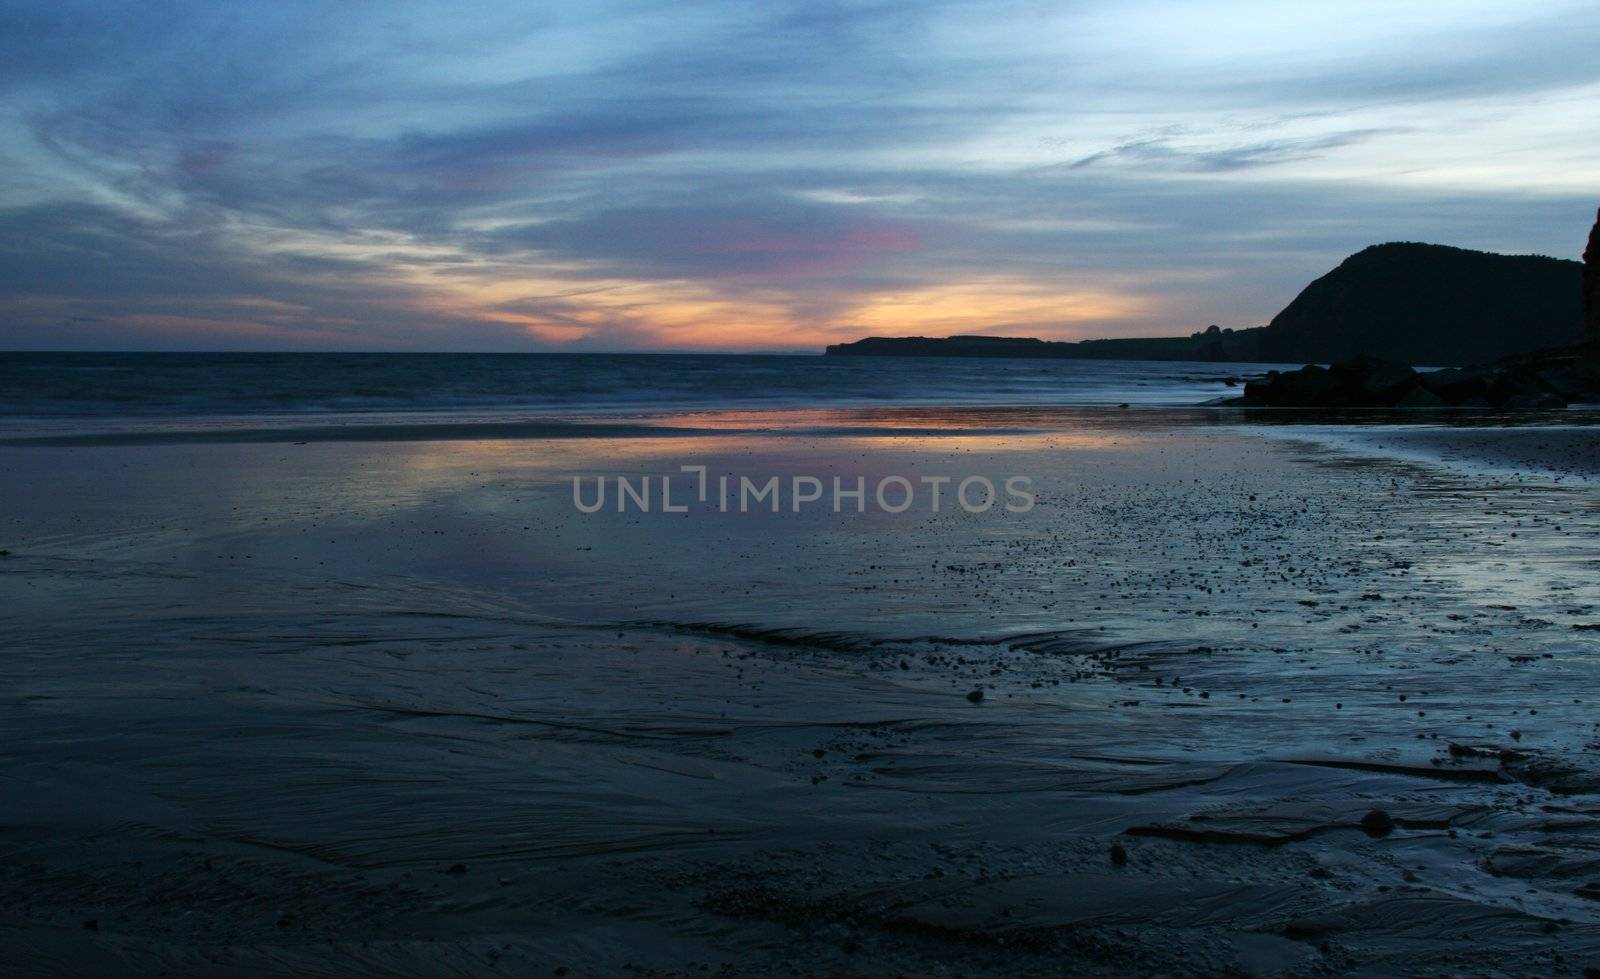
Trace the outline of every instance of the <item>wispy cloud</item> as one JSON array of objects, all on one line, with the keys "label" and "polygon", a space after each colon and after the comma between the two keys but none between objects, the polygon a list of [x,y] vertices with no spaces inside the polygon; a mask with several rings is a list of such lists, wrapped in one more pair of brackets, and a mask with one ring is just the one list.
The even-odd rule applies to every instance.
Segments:
[{"label": "wispy cloud", "polygon": [[1100,163],[1115,161],[1149,164],[1193,171],[1217,173],[1284,164],[1320,158],[1330,151],[1401,131],[1390,128],[1350,130],[1312,137],[1275,139],[1217,147],[1187,146],[1170,137],[1153,137],[1130,141],[1083,157],[1068,164],[1072,169],[1078,169]]}]

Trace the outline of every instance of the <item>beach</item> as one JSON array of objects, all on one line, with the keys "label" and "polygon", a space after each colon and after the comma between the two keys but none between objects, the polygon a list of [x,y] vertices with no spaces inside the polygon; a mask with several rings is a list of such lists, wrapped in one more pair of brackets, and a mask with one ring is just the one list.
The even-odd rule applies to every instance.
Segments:
[{"label": "beach", "polygon": [[[11,430],[0,450],[0,578],[5,614],[0,964],[7,973],[521,975],[1579,974],[1600,964],[1600,740],[1593,700],[1600,674],[1600,517],[1587,414],[1565,412],[1562,431],[1453,421],[1380,427],[1263,424],[1249,413],[1150,407],[907,406],[663,411],[624,422],[560,419],[463,429],[411,421],[380,436],[347,425],[231,419],[228,437],[195,438],[180,424],[97,438],[91,425]],[[726,508],[694,492],[684,465],[731,477],[863,481],[866,504]],[[1031,507],[884,511],[870,490],[890,476],[1005,479],[1029,479]],[[676,510],[574,506],[573,480],[673,478]]]},{"label": "beach", "polygon": [[0,19],[0,979],[773,979],[1600,979],[1600,8],[1594,3],[933,2],[154,3],[20,0]]}]

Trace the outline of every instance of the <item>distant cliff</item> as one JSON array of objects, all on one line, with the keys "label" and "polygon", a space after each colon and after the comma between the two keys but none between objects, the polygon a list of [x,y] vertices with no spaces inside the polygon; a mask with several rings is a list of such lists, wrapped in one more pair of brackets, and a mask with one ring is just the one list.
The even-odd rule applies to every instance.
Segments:
[{"label": "distant cliff", "polygon": [[[1430,244],[1394,243],[1367,247],[1306,287],[1268,326],[1234,331],[1216,327],[1185,337],[1092,340],[1075,343],[986,336],[875,338],[827,347],[828,355],[1018,357],[1327,363],[1364,355],[1405,363],[1450,366],[1494,361],[1504,356],[1570,344],[1584,336],[1586,301],[1592,317],[1600,321],[1600,272],[1586,272],[1580,262],[1536,256],[1508,256]],[[1600,268],[1600,227],[1598,223],[1586,253],[1592,269]]]},{"label": "distant cliff", "polygon": [[1263,356],[1270,361],[1331,362],[1362,355],[1415,364],[1457,365],[1491,361],[1511,354],[1570,344],[1583,336],[1581,263],[1538,256],[1509,256],[1429,244],[1393,243],[1369,247],[1347,258],[1337,268],[1311,283],[1269,324],[1263,336]]},{"label": "distant cliff", "polygon": [[1183,337],[1097,339],[1078,342],[1045,341],[1040,339],[966,335],[943,338],[909,337],[893,338],[875,337],[826,347],[825,354],[835,356],[992,357],[1070,359],[1102,359],[1234,362],[1259,360],[1261,328],[1236,331],[1213,326],[1206,331]]}]

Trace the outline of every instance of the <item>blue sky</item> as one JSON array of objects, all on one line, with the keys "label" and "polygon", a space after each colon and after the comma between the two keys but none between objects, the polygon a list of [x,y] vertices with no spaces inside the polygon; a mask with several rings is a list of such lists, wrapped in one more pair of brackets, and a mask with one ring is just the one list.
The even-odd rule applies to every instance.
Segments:
[{"label": "blue sky", "polygon": [[1578,256],[1600,196],[1600,21],[1592,2],[936,2],[442,3],[0,2],[0,347],[66,349],[645,349],[808,350],[856,336],[981,332],[1066,338],[1168,334],[1262,323],[1344,255],[1380,240],[1423,240],[1498,251]]}]

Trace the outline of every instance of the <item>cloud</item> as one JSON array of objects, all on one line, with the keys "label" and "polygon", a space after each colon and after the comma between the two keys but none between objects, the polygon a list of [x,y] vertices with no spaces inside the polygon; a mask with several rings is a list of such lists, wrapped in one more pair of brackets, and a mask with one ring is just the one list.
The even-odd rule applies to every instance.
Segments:
[{"label": "cloud", "polygon": [[1284,164],[1318,158],[1327,151],[1353,145],[1400,130],[1374,128],[1332,133],[1316,137],[1279,139],[1212,148],[1183,147],[1168,137],[1154,137],[1127,142],[1073,161],[1069,166],[1076,169],[1110,161],[1126,161],[1201,172],[1217,173]]},{"label": "cloud", "polygon": [[1600,178],[1600,138],[1587,121],[1600,106],[1599,28],[1576,2],[1527,7],[1488,0],[1404,10],[1355,0],[1289,7],[1252,0],[1012,3],[1000,8],[958,2],[588,3],[450,5],[434,0],[328,6],[299,0],[263,5],[153,0],[135,10],[106,0],[0,5],[0,346],[296,346],[428,348],[805,348],[861,328],[1024,330],[1055,336],[1175,332],[1264,321],[1308,279],[1369,242],[1398,238],[1574,255]]},{"label": "cloud", "polygon": [[758,280],[773,285],[863,272],[919,250],[938,231],[931,223],[892,219],[860,208],[807,204],[769,197],[741,200],[705,194],[705,199],[682,203],[627,207],[567,216],[544,222],[500,228],[485,236],[478,246],[487,249],[529,250],[542,256],[584,262],[607,274],[646,278],[690,278],[704,280]]},{"label": "cloud", "polygon": [[9,346],[37,349],[128,348],[228,349],[379,348],[527,348],[530,339],[521,331],[475,317],[425,311],[428,293],[393,278],[390,264],[283,253],[273,254],[235,247],[221,229],[201,229],[139,220],[105,206],[33,206],[0,212],[0,317]]}]

